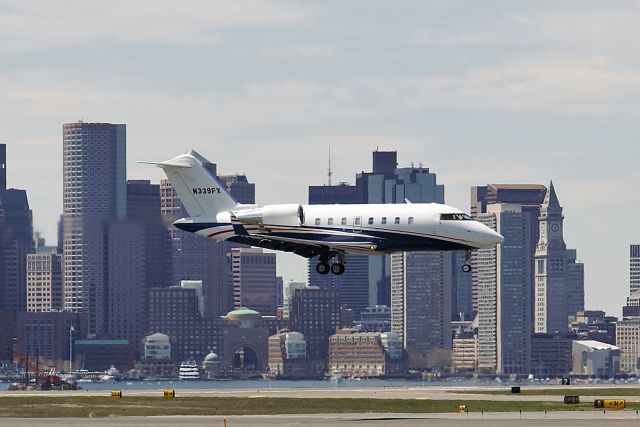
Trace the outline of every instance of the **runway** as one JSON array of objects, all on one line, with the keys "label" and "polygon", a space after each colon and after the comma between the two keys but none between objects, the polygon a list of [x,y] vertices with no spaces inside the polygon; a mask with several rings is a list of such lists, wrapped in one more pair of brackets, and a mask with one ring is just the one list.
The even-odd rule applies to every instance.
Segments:
[{"label": "runway", "polygon": [[608,412],[605,416],[602,412],[561,412],[537,413],[476,413],[462,414],[455,413],[435,414],[339,414],[248,416],[230,416],[226,417],[215,416],[201,417],[183,416],[137,417],[84,418],[14,419],[0,418],[0,425],[23,427],[72,427],[81,426],[116,427],[126,426],[141,427],[166,427],[178,425],[182,427],[224,427],[225,417],[227,427],[297,426],[306,427],[324,427],[331,426],[360,427],[369,426],[373,427],[396,426],[411,427],[432,426],[444,426],[448,427],[463,426],[536,426],[542,424],[552,426],[598,426],[602,425],[623,426],[637,426],[640,421],[635,411]]},{"label": "runway", "polygon": [[[462,387],[430,387],[378,387],[356,388],[275,388],[243,389],[176,389],[176,396],[220,397],[271,398],[277,397],[290,398],[338,398],[342,399],[357,398],[406,399],[455,400],[463,401],[468,400],[515,401],[540,401],[563,402],[563,395],[544,394],[544,389],[538,388],[541,394],[532,395],[516,394],[481,394],[476,391],[497,390],[493,389]],[[11,391],[0,391],[0,396],[106,396],[110,395],[110,390],[92,391],[79,390],[75,391]],[[163,395],[163,390],[127,390],[114,383],[113,390],[122,390],[123,396],[159,397]],[[640,401],[640,387],[637,396],[619,396],[607,395],[606,398],[620,398],[629,401]]]}]

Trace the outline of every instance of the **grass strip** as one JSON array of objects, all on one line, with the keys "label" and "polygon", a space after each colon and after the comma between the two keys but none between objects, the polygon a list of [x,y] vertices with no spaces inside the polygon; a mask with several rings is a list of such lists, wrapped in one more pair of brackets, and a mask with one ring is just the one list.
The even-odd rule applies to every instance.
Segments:
[{"label": "grass strip", "polygon": [[[455,412],[459,404],[465,403],[469,412],[536,412],[566,410],[594,410],[592,402],[575,405],[565,405],[558,402],[524,401],[434,400],[402,399],[378,399],[294,398],[242,398],[220,397],[177,397],[173,399],[164,399],[160,397],[125,397],[116,400],[109,397],[47,397],[43,396],[15,397],[1,396],[0,401],[0,417],[97,417],[122,416],[187,415],[253,415],[339,413],[432,413]],[[640,403],[629,403],[626,409],[635,410],[640,409]]]}]

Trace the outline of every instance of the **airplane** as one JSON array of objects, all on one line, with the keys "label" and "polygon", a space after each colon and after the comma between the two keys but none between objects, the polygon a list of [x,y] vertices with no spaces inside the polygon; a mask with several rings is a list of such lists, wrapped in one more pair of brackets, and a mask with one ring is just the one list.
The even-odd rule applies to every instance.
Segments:
[{"label": "airplane", "polygon": [[206,237],[268,249],[295,253],[309,259],[317,258],[316,273],[340,275],[344,273],[347,255],[372,255],[408,251],[447,251],[464,250],[467,256],[462,270],[467,273],[472,270],[469,262],[471,251],[495,246],[505,240],[501,235],[458,209],[443,204],[431,203],[412,203],[406,199],[406,204],[352,204],[310,205],[294,204],[250,205],[238,203],[216,177],[207,170],[203,164],[211,163],[196,151],[191,151],[164,162],[139,162],[156,165],[162,169],[172,184],[189,216],[176,221],[172,224],[179,229]]}]

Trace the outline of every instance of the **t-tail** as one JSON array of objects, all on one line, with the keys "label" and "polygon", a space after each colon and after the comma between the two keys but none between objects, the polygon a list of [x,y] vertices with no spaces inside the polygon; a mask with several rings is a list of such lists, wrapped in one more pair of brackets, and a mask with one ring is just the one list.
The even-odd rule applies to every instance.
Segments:
[{"label": "t-tail", "polygon": [[188,213],[190,217],[210,216],[215,218],[217,213],[231,210],[239,204],[229,193],[224,185],[207,169],[206,165],[212,163],[192,149],[188,154],[182,154],[170,160],[162,162],[140,162],[154,164],[163,169]]}]

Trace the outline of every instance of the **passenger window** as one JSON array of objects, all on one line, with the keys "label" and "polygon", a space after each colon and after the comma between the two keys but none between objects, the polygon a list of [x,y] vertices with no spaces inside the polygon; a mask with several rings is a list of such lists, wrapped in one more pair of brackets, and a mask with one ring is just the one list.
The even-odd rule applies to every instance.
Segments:
[{"label": "passenger window", "polygon": [[368,221],[368,224],[371,225],[375,222],[374,221],[373,217],[370,217]]},{"label": "passenger window", "polygon": [[400,219],[399,217],[395,217],[394,223],[396,224],[400,224]]},{"label": "passenger window", "polygon": [[413,224],[414,220],[414,219],[413,217],[409,217],[408,220],[408,224]]},{"label": "passenger window", "polygon": [[315,225],[320,225],[321,221],[320,218],[315,218]]},{"label": "passenger window", "polygon": [[341,221],[341,225],[347,225],[347,218],[342,218]]},{"label": "passenger window", "polygon": [[361,218],[359,217],[355,217],[354,220],[354,224],[356,225],[360,225],[361,223]]},{"label": "passenger window", "polygon": [[382,217],[381,222],[381,224],[385,224],[387,223],[387,219],[386,217]]},{"label": "passenger window", "polygon": [[329,218],[327,222],[328,225],[333,225],[333,218]]}]

